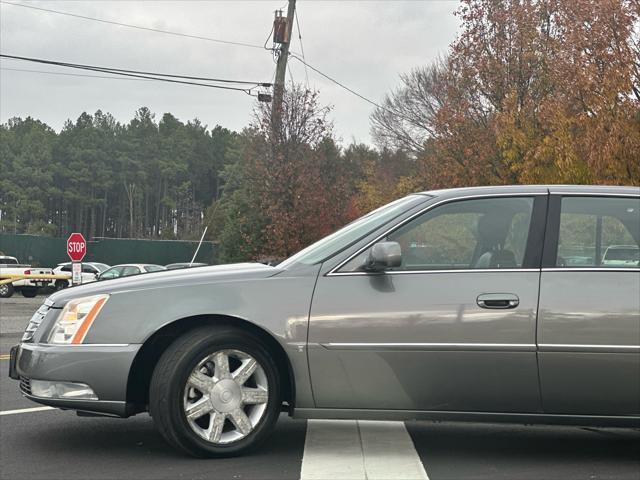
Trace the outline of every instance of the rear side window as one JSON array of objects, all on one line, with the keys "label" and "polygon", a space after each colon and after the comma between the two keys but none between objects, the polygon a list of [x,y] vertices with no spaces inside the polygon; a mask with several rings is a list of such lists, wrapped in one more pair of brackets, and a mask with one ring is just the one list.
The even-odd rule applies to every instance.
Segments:
[{"label": "rear side window", "polygon": [[123,271],[122,276],[126,276],[135,275],[141,273],[139,268],[138,267],[126,266]]},{"label": "rear side window", "polygon": [[640,198],[590,197],[563,197],[561,205],[558,248],[556,260],[556,267],[638,268],[640,264]]}]

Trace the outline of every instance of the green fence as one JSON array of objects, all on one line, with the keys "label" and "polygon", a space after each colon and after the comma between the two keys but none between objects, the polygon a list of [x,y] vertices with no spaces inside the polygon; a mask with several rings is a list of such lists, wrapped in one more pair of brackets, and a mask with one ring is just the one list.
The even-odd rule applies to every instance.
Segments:
[{"label": "green fence", "polygon": [[[87,242],[87,254],[84,261],[94,261],[114,265],[124,263],[151,263],[163,265],[178,262],[190,262],[198,245],[196,241],[151,240],[97,238]],[[37,266],[51,267],[63,262],[69,261],[66,251],[66,239],[29,235],[0,234],[0,251],[6,255],[15,256],[21,263],[27,263]],[[213,242],[203,242],[195,261],[210,264],[217,264],[217,244]]]}]

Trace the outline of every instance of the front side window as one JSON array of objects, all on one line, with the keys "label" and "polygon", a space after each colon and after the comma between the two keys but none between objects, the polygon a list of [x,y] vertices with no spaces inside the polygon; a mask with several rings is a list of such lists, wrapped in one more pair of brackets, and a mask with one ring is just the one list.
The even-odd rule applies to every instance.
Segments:
[{"label": "front side window", "polygon": [[[389,234],[384,240],[396,242],[401,246],[402,262],[401,266],[393,269],[403,271],[514,268],[522,268],[526,249],[533,208],[533,197],[502,197],[456,201],[440,206],[421,215]],[[361,269],[369,250],[367,250],[346,264],[342,271],[356,271]]]},{"label": "front side window", "polygon": [[637,268],[640,264],[640,198],[591,197],[564,197],[561,203],[561,209],[556,267]]},{"label": "front side window", "polygon": [[103,280],[115,278],[120,277],[123,269],[122,267],[114,267],[105,271],[100,275],[100,279]]}]

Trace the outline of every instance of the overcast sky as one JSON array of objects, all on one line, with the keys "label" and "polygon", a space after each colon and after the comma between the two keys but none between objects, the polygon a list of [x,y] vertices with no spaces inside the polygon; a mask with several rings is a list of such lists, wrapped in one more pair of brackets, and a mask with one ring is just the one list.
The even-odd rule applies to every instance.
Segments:
[{"label": "overcast sky", "polygon": [[[400,74],[416,66],[426,64],[447,50],[456,33],[458,21],[453,14],[458,1],[333,1],[299,0],[297,4],[303,44],[307,62],[376,102],[398,84]],[[4,4],[0,6],[0,51],[5,54],[43,58],[69,62],[188,75],[271,82],[275,68],[270,52],[255,48],[233,46],[116,26]],[[128,122],[139,106],[148,106],[159,117],[169,111],[183,121],[197,118],[211,127],[217,124],[238,131],[248,124],[255,99],[243,93],[145,81],[117,80],[19,72],[6,69],[21,69],[82,74],[88,72],[2,59],[0,75],[0,121],[4,123],[10,118],[32,116],[59,130],[68,118],[75,120],[83,111],[93,113],[98,109],[112,113],[120,122]],[[114,21],[220,39],[263,45],[272,25],[273,11],[286,6],[286,0],[228,1],[140,1],[62,0],[36,1],[6,0],[13,2]],[[370,143],[369,116],[374,107],[309,70],[309,85],[320,90],[322,103],[334,105],[333,118],[338,136],[346,143],[353,140]],[[301,64],[291,61],[291,72],[296,82],[305,82],[305,71]],[[292,50],[301,51],[295,29]]]}]

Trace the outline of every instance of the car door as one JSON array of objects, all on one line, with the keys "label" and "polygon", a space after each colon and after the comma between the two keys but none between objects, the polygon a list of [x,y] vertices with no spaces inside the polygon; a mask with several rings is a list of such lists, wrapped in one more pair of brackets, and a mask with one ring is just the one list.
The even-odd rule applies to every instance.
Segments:
[{"label": "car door", "polygon": [[82,281],[83,283],[87,283],[95,281],[97,277],[98,273],[97,269],[96,269],[92,266],[87,264],[83,264],[82,267]]},{"label": "car door", "polygon": [[[426,210],[399,224],[318,279],[311,308],[309,334],[309,364],[315,402],[318,408],[390,409],[451,411],[540,412],[540,404],[536,355],[536,319],[546,194],[536,190],[535,195],[487,196],[434,202]],[[402,266],[379,274],[362,271],[361,266],[373,243],[386,240],[398,242],[402,250]]]},{"label": "car door", "polygon": [[[640,266],[635,256],[640,245],[640,196],[590,196],[585,194],[557,192],[550,201],[550,214],[541,283],[539,325],[539,359],[541,390],[545,412],[557,414],[613,415],[640,414]],[[615,255],[627,255],[613,264],[604,254],[612,249],[624,251]]]}]

